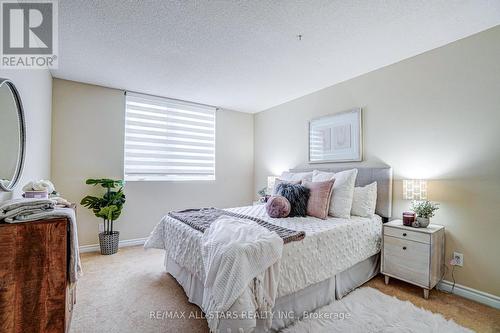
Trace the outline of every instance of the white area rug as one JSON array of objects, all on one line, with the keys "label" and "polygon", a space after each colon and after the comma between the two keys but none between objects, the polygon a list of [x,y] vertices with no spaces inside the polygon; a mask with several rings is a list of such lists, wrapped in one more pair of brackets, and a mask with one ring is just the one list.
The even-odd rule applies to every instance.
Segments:
[{"label": "white area rug", "polygon": [[457,332],[474,332],[457,324],[451,320],[447,320],[442,316],[417,307],[410,302],[398,300],[397,298],[389,296],[372,288],[364,287],[354,291],[344,298],[322,308],[306,317],[294,325],[284,330],[283,332],[292,333],[326,332],[330,333],[337,332],[399,332],[436,332],[440,333]]}]

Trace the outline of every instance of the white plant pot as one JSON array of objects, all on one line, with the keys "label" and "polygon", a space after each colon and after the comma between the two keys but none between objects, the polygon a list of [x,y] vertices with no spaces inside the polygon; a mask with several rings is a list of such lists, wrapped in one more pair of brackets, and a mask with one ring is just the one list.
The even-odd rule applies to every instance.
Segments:
[{"label": "white plant pot", "polygon": [[415,223],[414,221],[412,225],[413,227],[422,228],[426,228],[430,223],[430,218],[418,217],[416,217]]}]

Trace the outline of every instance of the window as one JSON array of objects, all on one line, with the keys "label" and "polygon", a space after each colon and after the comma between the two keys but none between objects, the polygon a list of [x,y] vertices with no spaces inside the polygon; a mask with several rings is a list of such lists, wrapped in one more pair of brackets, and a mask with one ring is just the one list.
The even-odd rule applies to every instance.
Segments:
[{"label": "window", "polygon": [[216,108],[199,104],[126,92],[126,112],[125,135],[124,170],[125,180],[130,181],[189,180],[215,180],[215,132]]}]

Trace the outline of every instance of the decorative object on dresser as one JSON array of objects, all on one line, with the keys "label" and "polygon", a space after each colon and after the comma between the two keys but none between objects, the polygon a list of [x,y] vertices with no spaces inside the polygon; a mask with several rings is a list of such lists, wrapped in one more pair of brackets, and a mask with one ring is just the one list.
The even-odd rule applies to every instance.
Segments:
[{"label": "decorative object on dresser", "polygon": [[403,225],[407,226],[411,226],[415,221],[416,217],[416,213],[414,212],[403,212],[403,217],[402,222],[403,220]]},{"label": "decorative object on dresser", "polygon": [[31,181],[24,185],[22,189],[24,193],[23,194],[23,198],[41,198],[56,197],[60,194],[55,190],[55,186],[51,181],[47,180],[39,180],[37,181]]},{"label": "decorative object on dresser", "polygon": [[429,290],[435,287],[443,275],[444,270],[445,240],[445,230],[443,226],[431,224],[426,228],[417,229],[403,225],[401,220],[394,220],[383,225],[383,241],[382,252],[381,271],[385,276],[385,283],[388,284],[390,277],[392,277],[414,284],[423,288],[425,300],[429,295]]},{"label": "decorative object on dresser", "polygon": [[81,200],[81,204],[87,208],[92,209],[96,217],[102,218],[104,221],[104,231],[99,234],[99,241],[101,254],[106,255],[114,254],[118,251],[119,235],[119,231],[113,231],[113,222],[118,219],[126,200],[123,190],[124,182],[123,180],[102,179],[87,179],[86,184],[95,186],[99,185],[107,190],[102,197],[86,196]]},{"label": "decorative object on dresser", "polygon": [[427,227],[430,223],[430,218],[434,216],[435,212],[439,209],[439,204],[428,201],[414,201],[412,204],[412,210],[416,213],[417,217],[416,216],[416,221],[413,222],[411,226],[418,228],[423,228]]},{"label": "decorative object on dresser", "polygon": [[67,218],[54,218],[45,220],[32,221],[20,223],[0,223],[0,333],[48,332],[68,332],[72,314],[73,307],[76,302],[76,283],[69,283],[68,267],[70,252],[69,226],[70,222]]},{"label": "decorative object on dresser", "polygon": [[354,108],[354,109],[314,119],[309,122],[309,163],[341,162],[356,161],[362,161],[362,112],[361,108]]},{"label": "decorative object on dresser", "polygon": [[29,199],[47,199],[49,198],[49,194],[48,191],[44,190],[39,191],[31,190],[27,190],[29,191],[25,191],[22,195],[22,197]]}]

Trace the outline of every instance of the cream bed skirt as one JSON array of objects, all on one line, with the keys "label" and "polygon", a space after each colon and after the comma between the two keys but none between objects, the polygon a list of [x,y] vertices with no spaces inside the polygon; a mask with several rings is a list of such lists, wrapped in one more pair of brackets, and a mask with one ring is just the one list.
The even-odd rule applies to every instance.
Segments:
[{"label": "cream bed skirt", "polygon": [[[351,291],[368,281],[380,272],[380,255],[376,254],[342,272],[337,274],[333,277],[307,287],[294,293],[277,298],[273,312],[272,331],[278,331],[288,326],[297,320],[303,317],[305,313],[310,312],[343,297]],[[263,332],[263,320],[259,320],[245,312],[248,308],[247,304],[252,303],[252,296],[248,290],[234,303],[229,312],[238,316],[220,320],[220,332],[236,333],[245,332]],[[203,283],[199,278],[178,264],[171,258],[166,255],[165,264],[167,272],[173,276],[183,288],[190,302],[201,307],[203,300]]]}]

